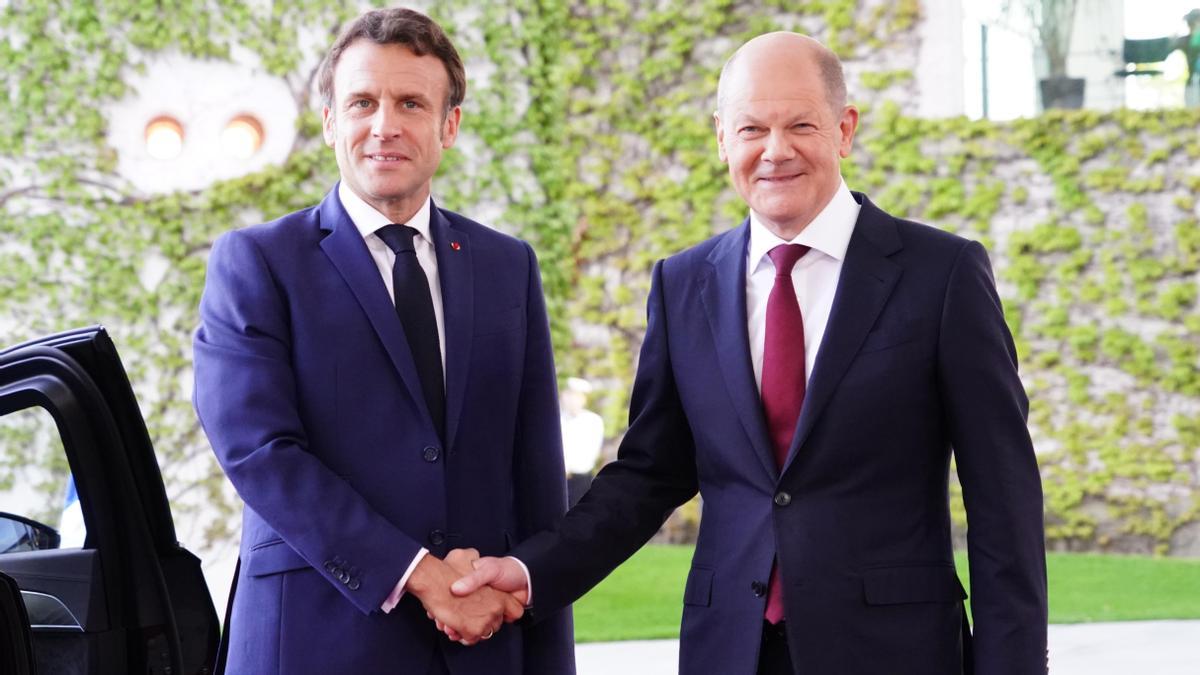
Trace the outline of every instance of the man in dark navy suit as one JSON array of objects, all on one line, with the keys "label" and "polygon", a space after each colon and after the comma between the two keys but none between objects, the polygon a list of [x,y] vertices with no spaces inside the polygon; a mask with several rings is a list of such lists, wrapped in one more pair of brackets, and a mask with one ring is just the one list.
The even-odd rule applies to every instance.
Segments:
[{"label": "man in dark navy suit", "polygon": [[[534,621],[581,596],[653,535],[669,512],[699,492],[705,505],[693,562],[685,587],[679,670],[684,675],[810,674],[815,675],[1023,675],[1046,672],[1047,609],[1040,479],[1026,423],[1027,402],[986,253],[980,244],[890,215],[844,185],[838,164],[850,153],[859,111],[847,103],[842,68],[835,55],[810,37],[776,32],[749,41],[730,59],[721,75],[715,124],[719,155],[751,213],[741,226],[658,263],[652,273],[647,328],[631,400],[630,425],[616,461],[605,467],[556,531],[539,534],[516,547],[509,558],[475,559],[476,572],[454,585],[455,592],[470,592],[484,583],[506,590],[531,590],[529,615]],[[947,475],[954,454],[968,514],[974,631],[966,625],[963,590],[953,565]]]},{"label": "man in dark navy suit", "polygon": [[[549,330],[535,256],[527,244],[436,206],[430,198],[432,176],[458,132],[466,81],[459,55],[439,26],[418,12],[400,9],[369,12],[350,25],[332,47],[320,73],[325,141],[335,152],[342,179],[318,206],[222,236],[213,247],[195,347],[195,406],[220,462],[245,504],[240,566],[227,635],[229,673],[542,675],[575,672],[569,609],[533,626],[499,627],[521,616],[523,600],[492,589],[458,599],[448,589],[458,574],[441,559],[453,547],[470,546],[488,554],[504,554],[512,543],[556,524],[565,510],[564,473]],[[446,640],[429,617],[453,627],[466,647]]]}]

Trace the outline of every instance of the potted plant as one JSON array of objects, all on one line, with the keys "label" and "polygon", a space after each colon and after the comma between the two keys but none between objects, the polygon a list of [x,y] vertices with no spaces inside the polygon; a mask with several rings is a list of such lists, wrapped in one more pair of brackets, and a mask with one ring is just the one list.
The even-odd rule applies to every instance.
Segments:
[{"label": "potted plant", "polygon": [[1078,0],[1007,0],[1005,7],[1006,14],[1015,11],[1023,14],[1032,28],[1034,43],[1040,47],[1046,58],[1048,67],[1046,76],[1039,81],[1043,109],[1060,108],[1082,108],[1085,79],[1072,77],[1067,74],[1067,60],[1069,54]]}]

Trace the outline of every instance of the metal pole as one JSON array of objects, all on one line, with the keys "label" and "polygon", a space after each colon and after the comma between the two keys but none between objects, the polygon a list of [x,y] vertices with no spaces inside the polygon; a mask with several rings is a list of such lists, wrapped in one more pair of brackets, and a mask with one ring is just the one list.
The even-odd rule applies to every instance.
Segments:
[{"label": "metal pole", "polygon": [[987,24],[980,24],[981,48],[981,71],[982,101],[982,118],[987,119],[989,116],[989,94],[988,71],[988,28]]}]

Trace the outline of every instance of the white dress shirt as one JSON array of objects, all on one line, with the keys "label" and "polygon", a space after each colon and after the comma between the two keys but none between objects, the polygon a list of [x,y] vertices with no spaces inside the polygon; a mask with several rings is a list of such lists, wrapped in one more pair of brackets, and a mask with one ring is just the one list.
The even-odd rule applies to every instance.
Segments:
[{"label": "white dress shirt", "polygon": [[[378,268],[390,298],[395,301],[392,273],[396,255],[375,232],[380,228],[393,223],[390,219],[360,198],[343,182],[339,182],[338,197],[354,225],[363,237],[369,251]],[[445,334],[441,291],[436,256],[431,237],[430,226],[431,200],[427,197],[423,205],[407,223],[400,223],[415,228],[420,235],[414,237],[414,250],[428,282],[438,331],[443,373],[445,378]],[[403,596],[406,583],[416,566],[428,552],[424,546],[414,558],[392,591],[380,607],[387,614],[395,607]]]},{"label": "white dress shirt", "polygon": [[[378,268],[390,298],[395,302],[392,273],[396,255],[375,232],[393,221],[365,202],[341,181],[338,188],[338,197],[355,226],[363,237],[368,249]],[[445,374],[445,332],[442,296],[437,260],[430,229],[431,199],[427,197],[422,206],[407,223],[398,223],[417,229],[419,236],[414,237],[414,247],[417,258],[428,282],[437,326],[444,378]]]},{"label": "white dress shirt", "polygon": [[775,246],[783,244],[802,244],[812,248],[796,264],[792,271],[792,279],[802,316],[805,336],[806,380],[811,375],[826,328],[846,252],[861,208],[843,181],[828,204],[793,240],[785,241],[766,228],[752,210],[750,216],[750,236],[746,265],[746,294],[748,339],[756,383],[761,393],[762,371],[768,298],[774,284],[775,270],[773,262],[767,254]]}]

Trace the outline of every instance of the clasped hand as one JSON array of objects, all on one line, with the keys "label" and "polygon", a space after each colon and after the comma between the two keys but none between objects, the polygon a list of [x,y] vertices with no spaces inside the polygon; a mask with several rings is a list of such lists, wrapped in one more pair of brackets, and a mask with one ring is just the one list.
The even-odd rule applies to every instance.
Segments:
[{"label": "clasped hand", "polygon": [[[457,549],[450,552],[443,561],[429,554],[423,558],[409,579],[408,588],[422,603],[428,615],[450,639],[469,645],[488,639],[506,623],[516,621],[522,616],[528,595],[524,573],[514,561],[480,557],[478,551],[471,549]],[[519,580],[514,584],[508,565],[515,567]]]}]

